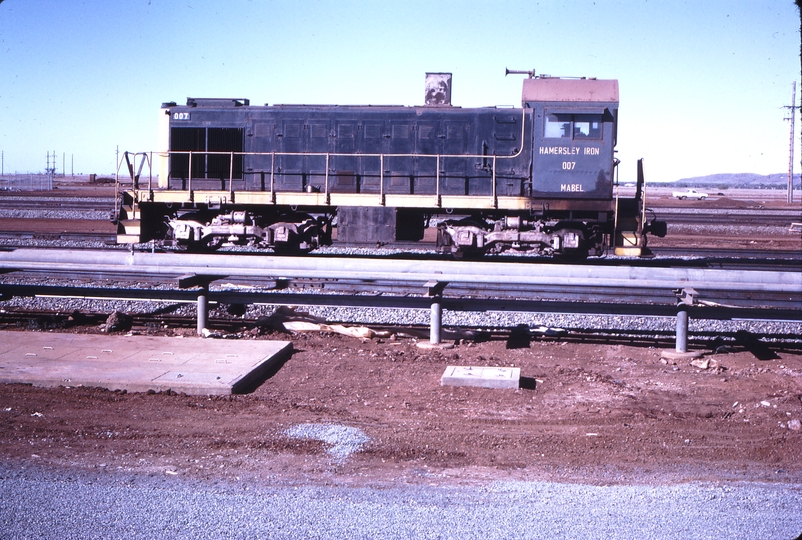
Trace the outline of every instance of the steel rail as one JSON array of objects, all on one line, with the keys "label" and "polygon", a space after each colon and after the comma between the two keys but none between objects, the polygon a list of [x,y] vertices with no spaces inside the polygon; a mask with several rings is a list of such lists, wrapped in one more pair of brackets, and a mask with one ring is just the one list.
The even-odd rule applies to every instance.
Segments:
[{"label": "steel rail", "polygon": [[726,248],[704,247],[689,247],[679,246],[671,247],[650,245],[649,248],[654,255],[662,258],[677,257],[689,257],[706,261],[708,265],[750,266],[756,269],[762,266],[775,266],[792,265],[797,269],[802,259],[802,252],[793,245],[786,249],[747,249],[738,247]]},{"label": "steel rail", "polygon": [[102,242],[108,245],[114,245],[116,242],[116,235],[107,233],[84,232],[64,231],[45,232],[39,231],[0,231],[0,239],[13,240],[28,240],[32,239],[43,240],[64,240],[76,242],[84,241],[88,242],[93,241],[98,242]]},{"label": "steel rail", "polygon": [[498,284],[537,287],[559,286],[581,288],[586,287],[671,290],[691,288],[701,291],[787,293],[790,300],[802,302],[802,271],[727,270],[700,268],[658,268],[547,264],[452,261],[429,260],[424,262],[400,259],[369,259],[251,256],[216,254],[145,253],[95,250],[49,250],[18,249],[0,253],[0,270],[10,271],[87,272],[104,272],[118,274],[147,274],[169,276],[182,275],[275,278],[308,278],[351,279],[363,281],[400,281],[447,283]]}]

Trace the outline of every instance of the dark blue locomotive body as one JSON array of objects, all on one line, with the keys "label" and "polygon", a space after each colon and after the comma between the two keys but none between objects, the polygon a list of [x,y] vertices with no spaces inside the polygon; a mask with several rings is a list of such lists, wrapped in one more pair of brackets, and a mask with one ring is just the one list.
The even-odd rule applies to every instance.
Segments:
[{"label": "dark blue locomotive body", "polygon": [[120,242],[163,241],[192,246],[216,247],[225,243],[249,243],[281,250],[308,250],[333,241],[376,244],[424,238],[427,225],[437,223],[437,247],[456,254],[498,252],[510,249],[551,254],[600,255],[614,243],[628,254],[639,254],[645,243],[639,185],[636,199],[617,199],[614,186],[618,93],[618,81],[540,77],[524,80],[522,108],[459,108],[443,102],[414,107],[390,106],[252,105],[245,99],[188,99],[186,105],[163,103],[158,165],[150,153],[140,156],[158,168],[158,180],[144,184],[131,163],[131,185],[120,195]]},{"label": "dark blue locomotive body", "polygon": [[[502,158],[496,174],[499,196],[522,196],[531,193],[531,145],[524,149],[522,138],[531,141],[532,112],[515,109],[465,109],[452,107],[312,106],[295,105],[261,106],[238,105],[244,100],[232,100],[230,108],[221,108],[216,100],[188,99],[188,106],[164,105],[171,118],[170,131],[171,151],[198,152],[193,158],[192,185],[197,189],[219,189],[228,183],[231,163],[226,155],[210,159],[203,152],[236,152],[233,167],[235,180],[241,180],[238,187],[248,190],[269,190],[272,177],[274,190],[293,192],[325,192],[327,187],[333,193],[355,193],[434,194],[438,192],[437,167],[440,171],[439,193],[458,195],[492,195],[490,159],[494,155]],[[172,188],[187,189],[189,172],[187,155],[172,155],[170,173]]]}]

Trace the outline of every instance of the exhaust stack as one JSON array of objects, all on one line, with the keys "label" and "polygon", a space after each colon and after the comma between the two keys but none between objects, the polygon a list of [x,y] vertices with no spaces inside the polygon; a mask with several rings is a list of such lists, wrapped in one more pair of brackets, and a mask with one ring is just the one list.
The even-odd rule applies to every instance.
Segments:
[{"label": "exhaust stack", "polygon": [[451,106],[451,97],[452,77],[452,73],[426,73],[425,98],[425,105],[430,106]]}]

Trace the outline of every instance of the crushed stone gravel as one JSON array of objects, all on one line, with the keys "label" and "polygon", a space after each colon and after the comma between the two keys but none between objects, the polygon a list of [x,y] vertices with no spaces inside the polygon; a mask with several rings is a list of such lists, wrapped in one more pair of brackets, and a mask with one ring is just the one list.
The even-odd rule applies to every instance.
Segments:
[{"label": "crushed stone gravel", "polygon": [[329,424],[299,424],[287,430],[284,434],[292,438],[319,440],[330,446],[326,452],[336,460],[342,461],[352,454],[361,450],[362,446],[371,440],[360,429],[348,426]]},{"label": "crushed stone gravel", "polygon": [[272,538],[276,539],[343,538],[395,539],[400,538],[475,539],[489,540],[512,538],[663,538],[708,539],[713,538],[783,540],[796,538],[802,530],[802,485],[778,485],[762,483],[607,486],[540,482],[497,482],[482,486],[404,486],[388,488],[294,485],[266,487],[239,483],[204,484],[170,476],[20,469],[0,466],[0,538],[26,539],[31,538]]}]

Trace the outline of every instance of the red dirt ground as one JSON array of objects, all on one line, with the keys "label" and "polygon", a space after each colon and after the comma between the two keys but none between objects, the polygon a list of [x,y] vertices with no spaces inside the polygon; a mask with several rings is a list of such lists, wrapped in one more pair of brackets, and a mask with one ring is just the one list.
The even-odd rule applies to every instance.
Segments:
[{"label": "red dirt ground", "polygon": [[[0,387],[0,455],[7,460],[71,467],[178,474],[211,479],[248,479],[260,483],[279,480],[348,483],[479,481],[504,478],[563,480],[602,483],[731,479],[795,482],[802,480],[802,432],[797,427],[802,415],[802,356],[799,349],[775,349],[773,360],[760,360],[740,346],[728,354],[707,356],[715,361],[704,371],[683,360],[674,365],[661,359],[660,352],[671,344],[617,339],[601,342],[573,336],[551,340],[535,340],[510,349],[506,340],[459,344],[452,350],[420,350],[411,338],[362,340],[337,335],[316,333],[291,336],[296,351],[283,367],[250,395],[208,398],[173,394],[128,394],[88,388],[36,388],[19,384]],[[520,366],[525,388],[509,390],[441,386],[438,380],[448,365]],[[286,429],[307,422],[357,427],[371,440],[343,461],[331,458],[324,442],[288,438]],[[273,334],[253,339],[286,339],[287,335]]]}]

